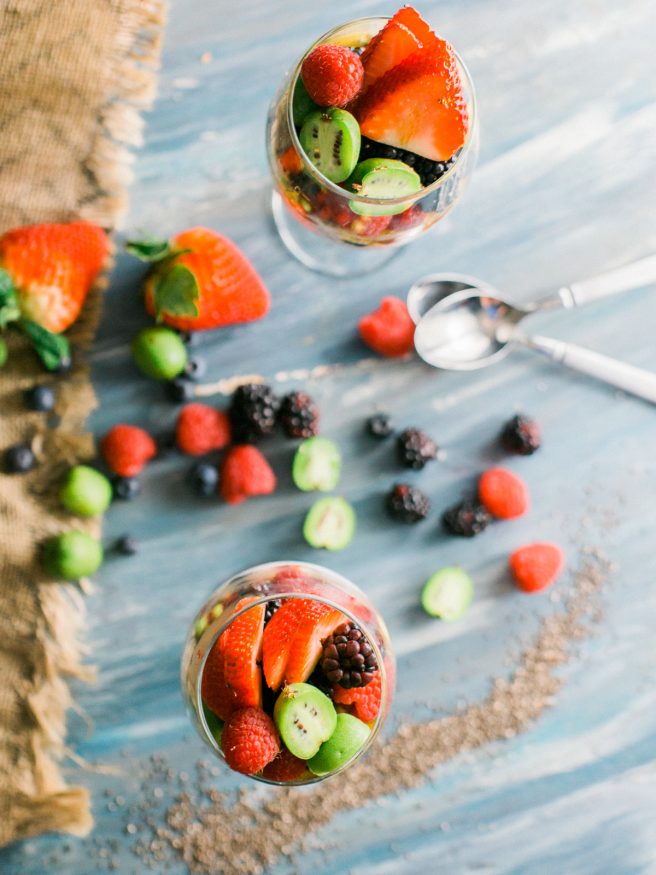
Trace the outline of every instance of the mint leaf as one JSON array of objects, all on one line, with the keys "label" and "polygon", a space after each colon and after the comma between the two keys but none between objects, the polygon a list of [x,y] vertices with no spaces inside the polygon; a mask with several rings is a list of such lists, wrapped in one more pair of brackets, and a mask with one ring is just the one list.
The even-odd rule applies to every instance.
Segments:
[{"label": "mint leaf", "polygon": [[137,240],[127,241],[125,245],[126,251],[140,259],[142,261],[151,263],[160,261],[172,254],[168,240],[158,240],[154,238],[145,238],[142,240]]},{"label": "mint leaf", "polygon": [[10,274],[5,270],[0,267],[0,329],[6,327],[9,323],[17,320],[20,316],[20,311],[18,305],[18,301],[14,284]]},{"label": "mint leaf", "polygon": [[154,293],[156,314],[158,318],[162,315],[193,317],[199,314],[197,303],[199,296],[199,287],[195,276],[189,268],[181,264],[175,264],[168,270],[156,278]]},{"label": "mint leaf", "polygon": [[63,335],[55,334],[32,320],[20,319],[17,323],[17,327],[28,337],[38,355],[47,369],[51,371],[56,370],[70,358],[70,346],[68,341]]}]

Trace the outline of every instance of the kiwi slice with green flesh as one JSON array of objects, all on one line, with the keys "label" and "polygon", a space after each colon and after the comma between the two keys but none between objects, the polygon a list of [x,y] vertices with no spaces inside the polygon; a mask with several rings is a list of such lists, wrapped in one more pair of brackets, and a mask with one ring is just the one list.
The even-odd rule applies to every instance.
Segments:
[{"label": "kiwi slice with green flesh", "polygon": [[317,776],[323,776],[335,771],[355,756],[365,743],[371,731],[368,725],[351,714],[345,713],[337,713],[336,727],[329,739],[322,744],[319,750],[308,762],[309,769]]},{"label": "kiwi slice with green flesh", "polygon": [[340,497],[326,497],[318,501],[311,507],[306,516],[303,528],[303,535],[308,544],[315,548],[322,548],[334,551],[344,549],[352,540],[355,532],[356,522],[355,512],[351,505],[344,499]]},{"label": "kiwi slice with green flesh", "polygon": [[421,598],[422,607],[428,615],[450,622],[457,620],[462,616],[472,601],[474,592],[472,580],[461,568],[453,566],[444,568],[432,575],[423,587]]},{"label": "kiwi slice with green flesh", "polygon": [[285,745],[292,754],[300,759],[307,760],[315,756],[323,743],[331,737],[337,724],[337,715],[332,701],[316,687],[306,683],[295,683],[285,687],[276,700],[273,715],[276,726]]},{"label": "kiwi slice with green flesh", "polygon": [[[348,181],[350,189],[363,197],[377,199],[396,198],[415,195],[423,187],[419,175],[408,165],[396,159],[370,158],[358,163]],[[390,216],[402,213],[412,204],[402,203],[387,206],[383,204],[369,204],[358,201],[350,201],[349,204],[352,211],[365,216]]]},{"label": "kiwi slice with green flesh", "polygon": [[335,183],[344,182],[353,172],[359,157],[361,138],[359,125],[355,117],[345,110],[334,108],[327,108],[314,111],[307,116],[300,131],[300,143],[310,161],[326,178]]},{"label": "kiwi slice with green flesh", "polygon": [[331,491],[337,487],[341,471],[341,454],[336,444],[328,439],[319,437],[312,437],[302,442],[297,449],[293,459],[292,477],[295,484],[301,491]]},{"label": "kiwi slice with green flesh", "polygon": [[309,95],[300,75],[297,78],[292,98],[292,112],[294,125],[298,128],[300,128],[308,115],[319,108]]}]

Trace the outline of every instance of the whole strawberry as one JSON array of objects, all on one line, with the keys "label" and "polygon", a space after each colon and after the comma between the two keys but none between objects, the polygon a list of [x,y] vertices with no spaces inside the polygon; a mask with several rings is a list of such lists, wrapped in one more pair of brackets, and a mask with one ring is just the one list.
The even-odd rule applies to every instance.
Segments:
[{"label": "whole strawberry", "polygon": [[229,239],[209,229],[198,227],[183,231],[168,241],[132,241],[127,244],[127,249],[142,260],[153,264],[144,286],[146,309],[161,322],[183,331],[194,331],[256,320],[268,313],[270,302],[269,292],[256,271],[238,247]]},{"label": "whole strawberry", "polygon": [[343,107],[353,99],[360,90],[364,75],[364,68],[359,56],[346,46],[323,44],[313,49],[304,60],[301,70],[301,78],[311,99],[320,106]]},{"label": "whole strawberry", "polygon": [[244,774],[254,774],[259,772],[277,756],[281,748],[280,738],[272,718],[259,708],[246,708],[235,712],[227,719],[221,738],[221,746],[227,764],[231,769]]},{"label": "whole strawberry", "polygon": [[237,445],[230,450],[223,461],[220,474],[220,485],[221,495],[227,503],[237,504],[252,496],[265,495],[274,492],[276,485],[276,477],[267,460],[255,446],[249,445]]},{"label": "whole strawberry", "polygon": [[127,424],[117,424],[110,429],[100,443],[101,452],[108,466],[119,476],[125,478],[132,478],[139,474],[147,462],[156,455],[157,448],[154,440],[146,431],[138,427]]},{"label": "whole strawberry", "polygon": [[21,316],[55,333],[63,332],[76,321],[89,291],[109,252],[109,243],[106,233],[98,226],[83,221],[67,224],[47,224],[27,226],[8,231],[0,237],[0,264],[9,275],[14,284]]},{"label": "whole strawberry", "polygon": [[391,295],[382,299],[377,310],[362,317],[358,323],[358,329],[361,339],[372,349],[381,355],[388,357],[399,357],[407,354],[413,349],[415,326],[404,301]]}]

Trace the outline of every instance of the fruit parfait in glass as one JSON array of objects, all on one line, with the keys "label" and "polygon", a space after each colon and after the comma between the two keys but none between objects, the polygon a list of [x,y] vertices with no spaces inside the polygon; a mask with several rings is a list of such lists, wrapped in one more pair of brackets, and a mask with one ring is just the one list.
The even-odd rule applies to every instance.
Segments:
[{"label": "fruit parfait in glass", "polygon": [[188,634],[182,661],[182,690],[191,718],[204,741],[231,769],[266,783],[302,785],[322,780],[346,768],[369,747],[386,718],[393,694],[395,670],[386,626],[365,595],[351,582],[327,568],[300,562],[274,562],[250,568],[220,585],[201,608]]},{"label": "fruit parfait in glass", "polygon": [[274,183],[273,214],[279,234],[287,247],[301,262],[318,271],[338,276],[356,275],[380,266],[401,247],[425,232],[444,217],[464,191],[474,168],[478,149],[478,124],[473,84],[465,65],[447,41],[436,35],[415,9],[406,5],[391,18],[361,18],[331,30],[312,45],[284,81],[271,106],[267,129],[268,153]]}]

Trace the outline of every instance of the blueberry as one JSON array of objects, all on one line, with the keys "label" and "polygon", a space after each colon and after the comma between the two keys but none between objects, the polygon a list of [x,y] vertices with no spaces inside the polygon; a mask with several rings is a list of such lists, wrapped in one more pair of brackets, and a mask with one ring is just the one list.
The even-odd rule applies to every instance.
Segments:
[{"label": "blueberry", "polygon": [[54,409],[56,401],[56,396],[53,388],[47,385],[36,385],[24,392],[24,399],[27,407],[31,410],[39,412],[49,412]]},{"label": "blueberry", "polygon": [[173,403],[184,403],[190,401],[194,398],[194,387],[190,382],[181,378],[177,378],[166,383],[166,388],[168,396]]},{"label": "blueberry", "polygon": [[112,480],[114,498],[116,499],[129,501],[138,496],[141,491],[141,483],[137,477],[123,477],[117,476]]},{"label": "blueberry", "polygon": [[219,477],[218,467],[206,462],[199,462],[193,466],[190,471],[189,478],[190,482],[196,493],[204,497],[209,497],[217,493]]},{"label": "blueberry", "polygon": [[36,458],[32,450],[28,444],[24,443],[20,443],[8,448],[5,453],[5,468],[8,473],[25,473],[35,467],[36,463]]},{"label": "blueberry", "polygon": [[389,414],[383,413],[379,413],[371,416],[367,421],[366,425],[368,433],[373,436],[379,438],[383,438],[389,436],[393,430],[393,423]]},{"label": "blueberry", "polygon": [[184,375],[187,379],[194,380],[201,379],[205,374],[207,370],[207,365],[204,359],[196,357],[191,357],[188,361],[184,371]]},{"label": "blueberry", "polygon": [[139,542],[133,537],[129,535],[125,535],[118,539],[115,544],[115,550],[123,555],[129,556],[137,554],[139,551]]}]

